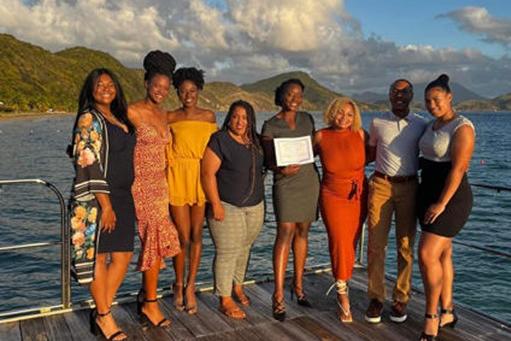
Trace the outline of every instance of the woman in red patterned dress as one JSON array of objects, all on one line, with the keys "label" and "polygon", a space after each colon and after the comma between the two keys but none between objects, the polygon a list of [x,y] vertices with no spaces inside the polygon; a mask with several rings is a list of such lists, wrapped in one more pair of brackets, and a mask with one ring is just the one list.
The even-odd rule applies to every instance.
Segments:
[{"label": "woman in red patterned dress", "polygon": [[135,127],[137,140],[134,155],[134,167],[135,177],[132,189],[137,219],[139,236],[141,241],[141,249],[138,264],[139,270],[143,272],[143,289],[139,292],[138,303],[138,311],[143,322],[166,328],[170,326],[170,321],[164,317],[157,303],[157,293],[159,270],[165,267],[164,258],[172,257],[180,252],[179,240],[175,227],[170,218],[168,195],[168,188],[166,182],[166,148],[171,139],[167,128],[166,113],[160,106],[168,94],[175,65],[175,60],[170,54],[159,51],[151,51],[144,59],[146,98],[130,105],[128,109],[128,117]]}]

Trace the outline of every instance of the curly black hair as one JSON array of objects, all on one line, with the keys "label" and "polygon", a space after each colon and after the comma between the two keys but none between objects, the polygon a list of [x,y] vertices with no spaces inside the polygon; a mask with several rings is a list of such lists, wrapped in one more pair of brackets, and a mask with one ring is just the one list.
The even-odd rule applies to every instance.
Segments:
[{"label": "curly black hair", "polygon": [[285,92],[289,86],[294,84],[300,86],[303,92],[305,90],[305,86],[301,80],[296,78],[292,78],[285,81],[278,86],[275,90],[275,96],[274,101],[275,105],[282,107],[283,105],[283,99]]},{"label": "curly black hair", "polygon": [[196,85],[198,89],[202,90],[204,86],[205,82],[204,77],[204,71],[200,69],[193,67],[184,67],[179,69],[174,73],[173,80],[173,85],[177,90],[183,82],[187,80],[191,81]]},{"label": "curly black hair", "polygon": [[160,74],[164,75],[170,78],[172,78],[176,65],[176,62],[173,56],[166,52],[163,52],[159,50],[155,50],[148,53],[145,57],[143,62],[143,66],[145,71],[144,78],[145,81],[150,81],[155,75]]},{"label": "curly black hair", "polygon": [[449,83],[449,76],[445,74],[443,74],[439,76],[439,77],[428,84],[425,89],[425,94],[431,89],[437,87],[441,88],[443,90],[448,93],[451,93],[451,90],[448,83]]}]

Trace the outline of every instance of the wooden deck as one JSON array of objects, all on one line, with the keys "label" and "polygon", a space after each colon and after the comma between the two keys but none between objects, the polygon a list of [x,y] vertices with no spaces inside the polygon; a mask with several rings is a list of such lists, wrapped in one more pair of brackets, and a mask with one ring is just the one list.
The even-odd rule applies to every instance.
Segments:
[{"label": "wooden deck", "polygon": [[[193,317],[173,309],[169,296],[161,298],[161,306],[173,322],[172,328],[165,330],[154,328],[143,330],[138,322],[135,303],[128,303],[113,307],[113,312],[119,324],[130,337],[129,340],[183,340],[196,338],[206,340],[340,340],[417,340],[421,330],[424,305],[424,296],[417,292],[409,305],[408,320],[402,324],[392,323],[388,317],[390,306],[389,301],[385,306],[384,315],[380,324],[372,325],[364,322],[364,314],[368,301],[366,297],[366,272],[362,269],[355,269],[350,292],[354,322],[350,324],[343,324],[338,321],[336,311],[335,290],[327,298],[324,294],[332,282],[330,273],[309,274],[305,276],[305,290],[314,306],[313,308],[303,308],[290,300],[288,291],[286,294],[288,319],[282,323],[273,319],[271,313],[271,295],[274,283],[269,282],[247,285],[246,291],[253,304],[246,309],[247,319],[242,321],[231,320],[220,313],[217,308],[219,300],[209,291],[198,293],[199,313]],[[88,308],[67,313],[22,321],[0,324],[0,341],[24,340],[96,340],[88,330]],[[460,307],[456,307],[460,318],[455,330],[441,330],[438,340],[511,340],[511,328],[490,318]]]}]

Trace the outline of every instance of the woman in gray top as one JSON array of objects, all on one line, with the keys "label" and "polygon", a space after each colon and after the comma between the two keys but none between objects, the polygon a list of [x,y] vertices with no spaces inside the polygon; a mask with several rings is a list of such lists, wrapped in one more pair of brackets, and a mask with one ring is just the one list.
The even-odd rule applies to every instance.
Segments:
[{"label": "woman in gray top", "polygon": [[266,164],[274,172],[273,185],[273,204],[277,222],[277,236],[274,246],[273,262],[275,279],[275,287],[273,297],[273,314],[274,318],[281,321],[285,319],[284,291],[285,273],[291,242],[293,242],[294,262],[294,275],[292,293],[296,293],[298,304],[305,306],[311,306],[303,291],[303,273],[306,260],[308,243],[308,233],[311,222],[317,219],[317,204],[319,192],[319,176],[314,164],[296,165],[291,165],[284,167],[276,167],[273,138],[282,138],[312,136],[314,132],[314,121],[310,114],[298,111],[303,99],[304,84],[298,79],[289,79],[281,84],[275,91],[275,104],[281,107],[280,111],[274,116],[265,122],[262,129],[262,138]]},{"label": "woman in gray top", "polygon": [[[426,295],[426,309],[424,327],[420,340],[425,341],[435,340],[439,328],[455,327],[458,318],[454,312],[452,295],[454,274],[452,258],[452,240],[467,221],[472,207],[472,193],[466,175],[474,149],[475,139],[474,126],[469,120],[455,112],[452,106],[452,97],[448,75],[442,75],[427,85],[425,92],[425,105],[435,119],[428,126],[419,143],[422,159],[421,183],[419,189],[418,212],[422,230],[418,251],[420,267]],[[441,306],[440,317],[438,313],[439,302]]]}]

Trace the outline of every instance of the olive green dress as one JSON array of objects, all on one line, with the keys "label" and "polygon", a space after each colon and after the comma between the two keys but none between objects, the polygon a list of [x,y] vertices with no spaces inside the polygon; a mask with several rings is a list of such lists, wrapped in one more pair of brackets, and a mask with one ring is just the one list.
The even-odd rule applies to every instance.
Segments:
[{"label": "olive green dress", "polygon": [[[318,200],[320,184],[319,177],[315,164],[310,164],[302,165],[298,173],[290,176],[285,176],[279,173],[274,173],[273,184],[273,205],[277,222],[311,222],[316,220],[318,216]],[[262,136],[268,138],[282,138],[311,136],[311,140],[314,133],[314,122],[313,118],[309,113],[303,112],[298,112],[296,118],[296,128],[291,130],[285,121],[274,116],[263,123]],[[274,154],[272,159],[275,160]]]}]

